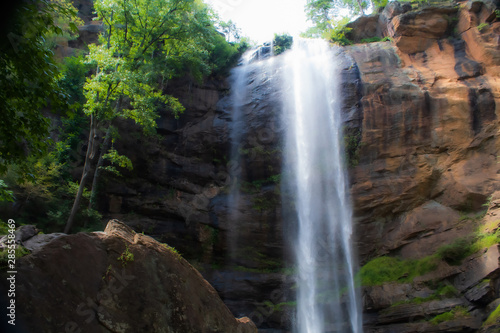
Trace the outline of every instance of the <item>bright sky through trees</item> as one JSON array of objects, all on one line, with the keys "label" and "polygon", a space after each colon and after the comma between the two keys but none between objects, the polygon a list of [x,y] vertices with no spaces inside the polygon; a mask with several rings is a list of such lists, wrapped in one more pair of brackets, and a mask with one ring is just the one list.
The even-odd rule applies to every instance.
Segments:
[{"label": "bright sky through trees", "polygon": [[252,40],[260,43],[271,40],[275,33],[286,33],[295,35],[306,30],[310,23],[306,22],[306,16],[304,10],[306,4],[306,0],[203,0],[212,6],[219,14],[222,20],[227,21],[232,20],[241,31],[243,36],[247,36]]}]

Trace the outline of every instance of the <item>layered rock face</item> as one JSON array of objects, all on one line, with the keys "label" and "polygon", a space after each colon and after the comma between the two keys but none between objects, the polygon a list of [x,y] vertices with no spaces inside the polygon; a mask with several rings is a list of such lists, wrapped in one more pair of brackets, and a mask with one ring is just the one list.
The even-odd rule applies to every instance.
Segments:
[{"label": "layered rock face", "polygon": [[[456,12],[456,7],[400,14],[392,19],[391,24],[395,45],[388,42],[353,46],[346,50],[359,68],[363,90],[360,107],[363,120],[361,128],[362,138],[359,148],[360,164],[352,171],[352,191],[359,220],[362,257],[376,249],[379,254],[402,251],[414,256],[430,254],[442,241],[436,239],[416,247],[419,236],[432,232],[433,236],[450,229],[457,216],[452,210],[470,211],[479,210],[489,195],[499,188],[497,154],[499,148],[497,119],[500,88],[498,74],[500,62],[490,58],[486,64],[472,54],[483,38],[490,40],[492,36],[484,37],[478,34],[473,45],[459,38],[444,38],[447,27],[429,29],[436,35],[417,37],[426,41],[415,41],[414,34],[424,34],[427,29],[417,29],[416,24],[421,21],[432,22],[456,22],[455,28],[463,25],[466,9]],[[405,243],[412,243],[413,249],[405,250]],[[499,23],[492,23],[488,30],[493,28]],[[468,30],[479,32],[474,26]],[[401,43],[408,46],[398,48]],[[376,224],[372,222],[380,217]]]},{"label": "layered rock face", "polygon": [[[485,221],[475,217],[495,191],[500,190],[498,154],[500,147],[498,128],[500,93],[499,22],[495,13],[499,3],[493,1],[472,1],[459,6],[430,7],[418,10],[392,3],[380,14],[353,23],[352,40],[359,41],[365,38],[390,36],[392,41],[352,45],[339,50],[343,55],[342,68],[346,141],[350,163],[350,179],[356,219],[356,243],[361,263],[380,255],[398,256],[403,259],[417,259],[434,254],[441,246],[470,235]],[[187,111],[178,121],[163,113],[159,123],[159,138],[144,138],[129,124],[122,124],[128,135],[122,137],[116,148],[131,158],[135,168],[125,179],[109,179],[100,203],[102,211],[121,218],[135,229],[172,244],[198,267],[214,286],[236,316],[248,315],[266,332],[281,332],[287,328],[287,309],[293,309],[293,304],[285,303],[287,286],[293,283],[283,269],[287,246],[283,245],[283,230],[287,228],[286,219],[281,216],[282,199],[279,191],[282,127],[279,120],[281,109],[278,90],[269,83],[268,76],[251,72],[247,84],[249,91],[243,112],[246,125],[242,130],[240,150],[242,162],[231,161],[232,104],[229,84],[223,80],[197,84],[188,80],[170,83],[168,92],[179,98]],[[464,261],[465,266],[449,267],[442,262],[433,276],[425,277],[413,284],[392,284],[368,288],[365,292],[367,332],[462,332],[478,330],[499,295],[495,264],[498,248],[490,247]],[[406,304],[393,308],[394,303],[431,296],[438,282],[452,285],[459,291],[456,296],[435,300],[425,305]],[[416,323],[460,306],[466,307],[473,315],[454,323],[436,325]],[[238,219],[232,219],[228,205],[232,168],[238,169],[244,184],[241,188]],[[482,261],[493,264],[490,271],[463,284],[467,271],[477,271]],[[237,229],[237,253],[230,259],[231,229]],[[270,70],[270,75],[279,72],[279,66]],[[484,279],[490,280],[486,293]]]},{"label": "layered rock face", "polygon": [[202,332],[257,333],[256,326],[247,318],[235,319],[211,286],[192,266],[170,247],[142,234],[138,234],[121,222],[114,220],[109,222],[104,232],[70,235],[39,235],[23,238],[21,243],[33,253],[18,260],[16,280],[17,327],[28,332],[184,332]]}]

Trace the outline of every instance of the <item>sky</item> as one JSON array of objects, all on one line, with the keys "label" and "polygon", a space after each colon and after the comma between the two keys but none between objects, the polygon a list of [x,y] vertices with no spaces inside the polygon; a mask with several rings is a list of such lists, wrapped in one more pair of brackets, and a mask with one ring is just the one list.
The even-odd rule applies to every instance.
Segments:
[{"label": "sky", "polygon": [[297,35],[301,32],[305,31],[310,24],[306,22],[306,17],[304,9],[307,0],[203,0],[212,6],[218,13],[222,20],[227,21],[232,20],[241,31],[243,35],[258,43],[262,43],[271,40],[275,33],[287,33],[293,35]]}]

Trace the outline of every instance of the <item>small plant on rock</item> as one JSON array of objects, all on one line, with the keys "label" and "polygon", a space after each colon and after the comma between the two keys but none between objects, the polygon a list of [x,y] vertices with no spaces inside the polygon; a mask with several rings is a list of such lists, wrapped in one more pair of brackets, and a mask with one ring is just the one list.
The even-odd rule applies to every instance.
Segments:
[{"label": "small plant on rock", "polygon": [[478,31],[480,31],[480,32],[489,26],[489,24],[487,23],[482,23],[477,26]]},{"label": "small plant on rock", "polygon": [[432,319],[430,320],[430,324],[437,325],[443,322],[461,318],[469,317],[470,315],[466,307],[462,306],[458,306],[447,312],[440,314],[436,316]]},{"label": "small plant on rock", "polygon": [[116,259],[121,262],[124,267],[130,262],[134,261],[134,256],[132,252],[131,253],[127,244],[124,252]]}]

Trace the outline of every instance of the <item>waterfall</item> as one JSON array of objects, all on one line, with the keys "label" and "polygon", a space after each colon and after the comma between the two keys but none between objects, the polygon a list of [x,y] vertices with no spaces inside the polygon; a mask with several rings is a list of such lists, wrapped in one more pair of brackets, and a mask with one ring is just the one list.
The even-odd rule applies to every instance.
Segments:
[{"label": "waterfall", "polygon": [[296,269],[297,288],[296,292],[297,302],[296,322],[294,332],[299,333],[349,332],[356,333],[362,332],[362,324],[360,306],[354,280],[354,263],[351,243],[352,229],[352,211],[349,199],[342,145],[342,128],[340,110],[340,69],[337,65],[336,54],[324,41],[296,39],[292,50],[284,55],[283,84],[283,116],[287,127],[284,170],[286,175],[283,186],[292,194],[291,206],[296,216],[297,225],[288,242],[293,247]]},{"label": "waterfall", "polygon": [[[249,62],[251,58],[251,52],[246,52],[243,56],[238,66],[232,70],[230,80],[232,89],[230,98],[232,106],[231,115],[231,122],[232,126],[230,132],[231,145],[230,156],[230,160],[228,168],[230,179],[230,190],[228,200],[229,217],[231,221],[236,221],[239,219],[240,183],[242,164],[240,153],[244,123],[244,115],[243,108],[249,93],[247,86],[248,77],[250,70]],[[228,227],[228,240],[230,259],[229,265],[235,265],[236,257],[238,238],[238,233],[234,223],[230,223]]]}]

